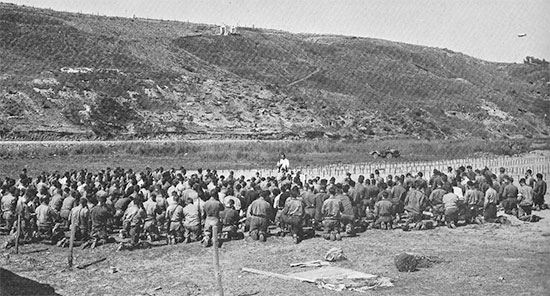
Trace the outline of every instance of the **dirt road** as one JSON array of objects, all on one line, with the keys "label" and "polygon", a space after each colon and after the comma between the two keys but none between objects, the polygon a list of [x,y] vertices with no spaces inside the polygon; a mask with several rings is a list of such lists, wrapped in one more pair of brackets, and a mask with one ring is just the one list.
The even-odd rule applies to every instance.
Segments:
[{"label": "dirt road", "polygon": [[[115,140],[111,141],[101,140],[75,140],[53,141],[0,141],[0,145],[7,145],[5,146],[14,145],[18,145],[22,146],[25,145],[29,146],[34,145],[40,146],[71,145],[88,145],[92,144],[101,145],[114,145],[132,143],[174,143],[183,142],[206,143],[218,143],[241,142],[255,142],[261,140],[247,140],[243,139],[242,140],[226,139],[202,139],[180,140],[176,140],[164,139],[162,140]],[[265,142],[276,141],[280,141],[284,142],[286,140],[262,140],[260,141]]]}]

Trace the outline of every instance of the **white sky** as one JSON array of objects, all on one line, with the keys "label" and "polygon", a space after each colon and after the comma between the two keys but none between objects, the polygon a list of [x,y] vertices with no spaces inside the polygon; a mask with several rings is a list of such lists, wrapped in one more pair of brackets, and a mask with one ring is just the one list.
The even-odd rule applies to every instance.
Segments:
[{"label": "white sky", "polygon": [[[533,56],[550,60],[550,0],[10,0],[0,0],[8,2],[58,10],[106,15],[130,16],[186,21],[201,23],[237,25],[276,29],[294,32],[329,33],[377,38],[422,45],[444,47],[486,60],[504,62],[521,62],[525,56]],[[519,38],[519,33],[526,33],[527,37]]]}]

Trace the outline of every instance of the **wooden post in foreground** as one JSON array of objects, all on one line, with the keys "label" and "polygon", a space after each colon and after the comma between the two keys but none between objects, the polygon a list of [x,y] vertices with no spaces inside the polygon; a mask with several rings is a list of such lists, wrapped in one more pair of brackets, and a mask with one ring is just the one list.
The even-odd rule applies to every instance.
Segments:
[{"label": "wooden post in foreground", "polygon": [[213,241],[214,255],[214,270],[217,287],[219,294],[219,296],[224,296],[222,284],[220,268],[219,261],[218,239],[218,227],[217,225],[212,227],[213,231],[213,235],[212,239]]},{"label": "wooden post in foreground", "polygon": [[21,232],[21,214],[20,212],[17,216],[16,236],[15,241],[15,249],[17,255],[19,252],[19,239]]},{"label": "wooden post in foreground", "polygon": [[76,229],[76,224],[70,223],[73,224],[70,228],[70,235],[69,250],[68,261],[68,265],[71,269],[73,265],[73,253],[74,241]]}]

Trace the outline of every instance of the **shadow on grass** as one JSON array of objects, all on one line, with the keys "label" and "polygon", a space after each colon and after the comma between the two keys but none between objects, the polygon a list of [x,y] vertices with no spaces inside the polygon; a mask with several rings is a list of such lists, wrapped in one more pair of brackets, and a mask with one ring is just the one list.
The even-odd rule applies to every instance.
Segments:
[{"label": "shadow on grass", "polygon": [[0,295],[61,295],[54,292],[54,288],[47,284],[43,284],[27,278],[18,275],[12,272],[2,268],[0,268]]}]

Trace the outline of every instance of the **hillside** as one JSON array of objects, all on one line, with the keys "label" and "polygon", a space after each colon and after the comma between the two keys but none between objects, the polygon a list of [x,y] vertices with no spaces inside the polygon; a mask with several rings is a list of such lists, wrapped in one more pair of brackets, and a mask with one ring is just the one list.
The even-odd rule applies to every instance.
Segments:
[{"label": "hillside", "polygon": [[37,139],[62,136],[68,138],[186,138],[190,137],[275,139],[284,138],[335,138],[360,139],[377,137],[456,138],[473,137],[496,138],[549,136],[550,130],[550,69],[547,63],[502,64],[483,61],[446,49],[424,47],[375,39],[338,36],[295,34],[271,30],[240,28],[238,35],[220,36],[215,26],[169,21],[96,16],[52,11],[0,3],[0,137]]}]

